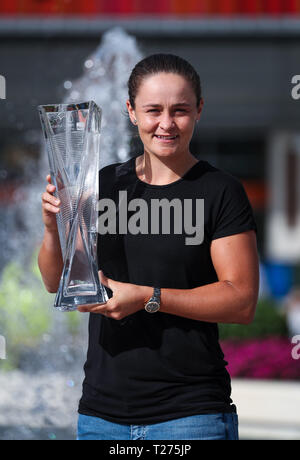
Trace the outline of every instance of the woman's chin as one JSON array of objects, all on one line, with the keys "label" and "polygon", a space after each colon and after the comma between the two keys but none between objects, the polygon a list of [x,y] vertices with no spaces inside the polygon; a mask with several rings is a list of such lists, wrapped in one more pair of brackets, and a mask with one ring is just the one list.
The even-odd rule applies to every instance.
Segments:
[{"label": "woman's chin", "polygon": [[166,157],[164,158],[177,156],[183,153],[177,148],[170,146],[162,146],[162,147],[146,150],[146,152],[148,151],[151,155],[151,153],[159,157]]}]

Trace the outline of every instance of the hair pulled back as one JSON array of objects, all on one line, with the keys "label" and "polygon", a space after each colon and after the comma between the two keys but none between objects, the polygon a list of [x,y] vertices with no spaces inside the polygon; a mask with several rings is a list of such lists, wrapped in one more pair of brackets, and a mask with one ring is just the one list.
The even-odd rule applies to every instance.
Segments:
[{"label": "hair pulled back", "polygon": [[164,54],[160,53],[158,54],[154,54],[147,57],[138,62],[132,71],[128,81],[128,90],[129,100],[132,108],[135,108],[135,100],[142,81],[146,78],[162,72],[167,73],[171,73],[179,75],[185,78],[191,84],[195,94],[197,107],[199,106],[201,98],[201,84],[199,75],[191,64],[181,57],[171,54]]}]

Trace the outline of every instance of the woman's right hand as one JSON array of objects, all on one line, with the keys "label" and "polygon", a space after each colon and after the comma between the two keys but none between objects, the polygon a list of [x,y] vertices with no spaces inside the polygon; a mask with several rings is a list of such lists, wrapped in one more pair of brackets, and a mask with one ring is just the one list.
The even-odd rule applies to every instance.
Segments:
[{"label": "woman's right hand", "polygon": [[51,176],[47,175],[48,184],[45,191],[42,196],[42,215],[44,224],[46,229],[50,232],[57,232],[57,228],[56,215],[60,210],[59,206],[60,204],[60,200],[56,198],[53,194],[56,188],[51,182]]}]

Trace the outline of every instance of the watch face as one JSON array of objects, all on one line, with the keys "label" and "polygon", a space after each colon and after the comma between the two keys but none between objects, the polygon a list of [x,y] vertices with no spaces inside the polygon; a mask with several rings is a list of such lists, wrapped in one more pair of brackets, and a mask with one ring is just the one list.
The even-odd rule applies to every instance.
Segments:
[{"label": "watch face", "polygon": [[160,305],[159,303],[154,301],[151,301],[147,303],[145,307],[146,311],[150,313],[153,313],[158,311],[160,307]]}]

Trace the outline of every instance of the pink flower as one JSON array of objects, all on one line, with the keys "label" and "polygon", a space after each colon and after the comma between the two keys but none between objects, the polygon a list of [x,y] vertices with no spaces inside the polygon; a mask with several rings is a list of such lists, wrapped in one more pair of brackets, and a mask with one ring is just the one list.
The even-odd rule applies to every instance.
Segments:
[{"label": "pink flower", "polygon": [[219,342],[224,354],[224,358],[228,363],[227,369],[231,377],[240,377],[268,379],[293,379],[300,380],[300,360],[293,359],[291,353],[293,346],[289,338],[283,337],[273,337],[248,339],[244,340],[226,340]]}]

